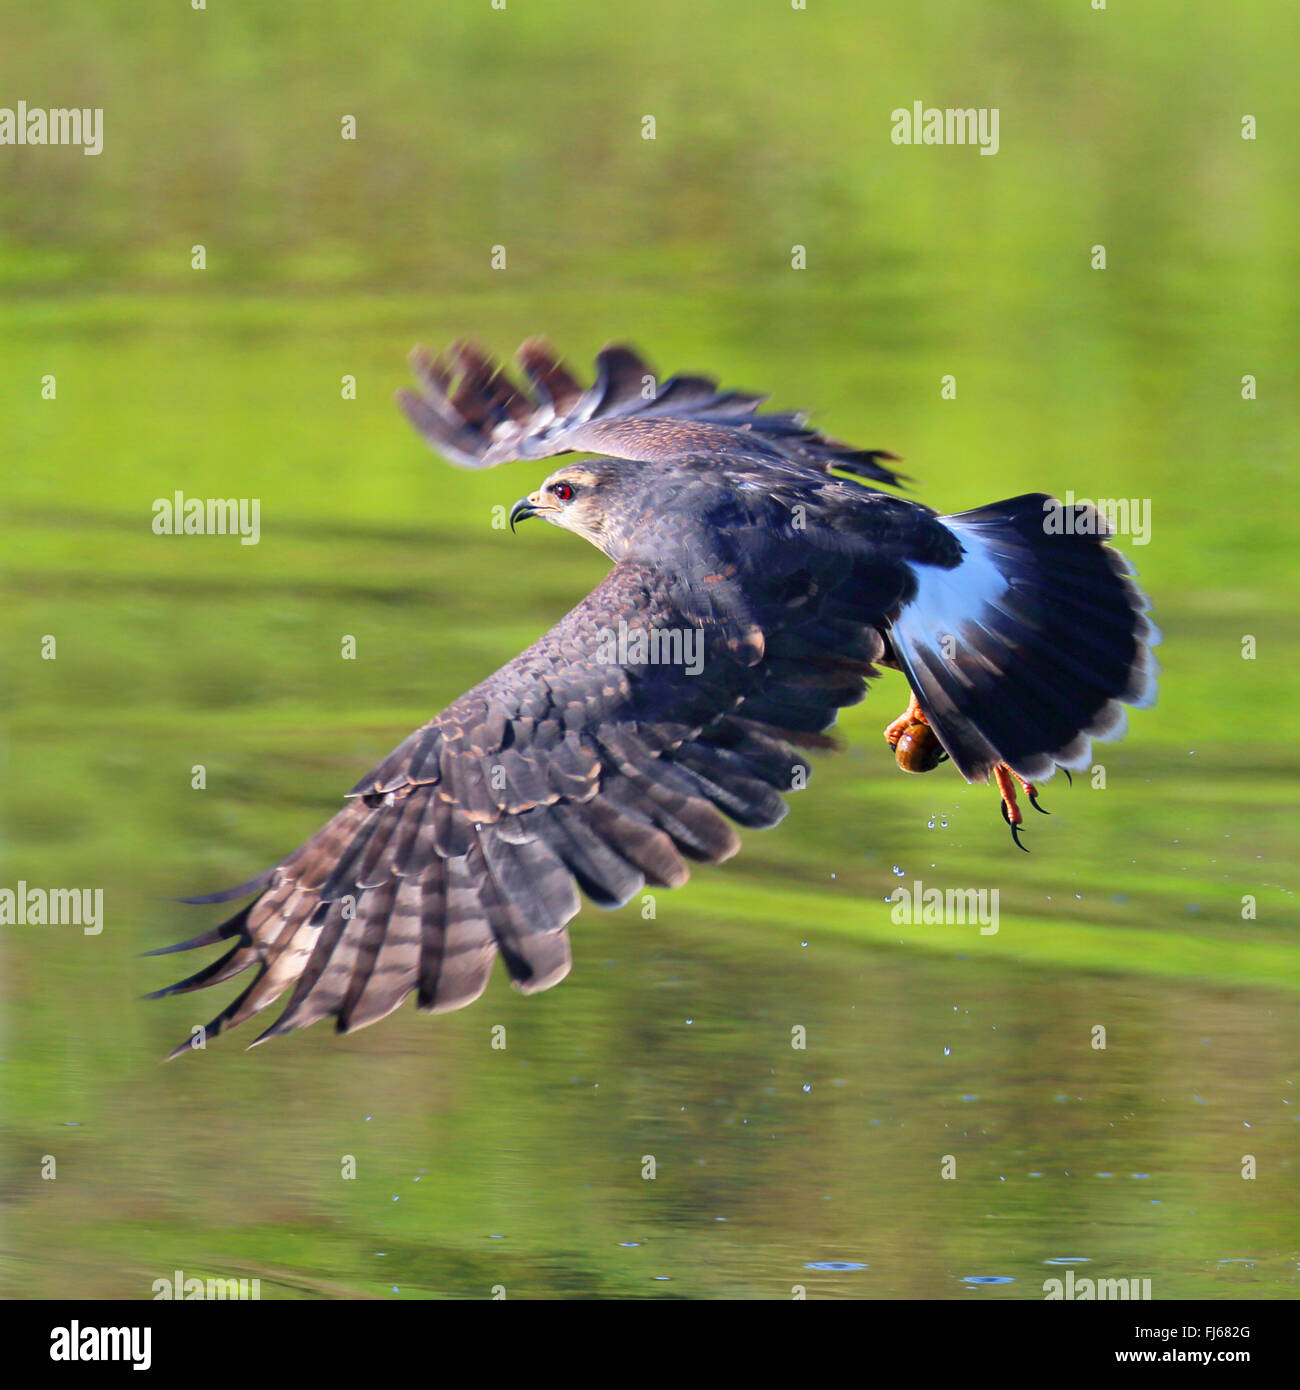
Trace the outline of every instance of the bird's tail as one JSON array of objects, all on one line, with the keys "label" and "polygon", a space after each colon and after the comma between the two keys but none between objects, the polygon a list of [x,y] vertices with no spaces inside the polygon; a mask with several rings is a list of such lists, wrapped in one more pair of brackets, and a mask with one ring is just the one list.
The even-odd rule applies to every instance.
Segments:
[{"label": "bird's tail", "polygon": [[1122,554],[1103,542],[1111,531],[1099,513],[1086,503],[1067,507],[1044,494],[1030,494],[940,519],[960,541],[964,557],[954,569],[915,564],[916,592],[903,605],[892,625],[892,644],[928,720],[958,769],[971,781],[983,781],[1002,762],[1031,782],[1044,781],[1059,766],[1084,769],[1091,763],[1091,739],[1118,739],[1127,727],[1124,706],[1145,707],[1155,702],[1157,665],[1150,651],[1161,635],[1146,616],[1149,606]]}]

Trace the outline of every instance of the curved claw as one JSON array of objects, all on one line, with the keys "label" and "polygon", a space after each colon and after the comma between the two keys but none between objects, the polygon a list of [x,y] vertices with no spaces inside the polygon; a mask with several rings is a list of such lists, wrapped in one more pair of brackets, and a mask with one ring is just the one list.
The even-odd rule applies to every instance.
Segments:
[{"label": "curved claw", "polygon": [[1061,770],[1067,778],[1067,783],[1072,787],[1072,776],[1069,769],[1065,767],[1061,767]]},{"label": "curved claw", "polygon": [[1005,801],[1001,805],[1001,812],[1004,820],[1010,827],[1013,840],[1017,847],[1025,852],[1029,852],[1028,848],[1022,843],[1019,837],[1020,827],[1018,823],[1012,821]]},{"label": "curved claw", "polygon": [[1040,813],[1050,815],[1051,813],[1044,808],[1038,803],[1036,790],[1027,793],[1028,799],[1032,807]]}]

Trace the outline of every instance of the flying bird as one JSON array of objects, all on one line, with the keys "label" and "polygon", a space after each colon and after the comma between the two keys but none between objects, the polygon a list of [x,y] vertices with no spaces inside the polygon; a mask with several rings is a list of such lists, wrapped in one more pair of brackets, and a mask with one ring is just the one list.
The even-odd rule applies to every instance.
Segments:
[{"label": "flying bird", "polygon": [[809,774],[808,752],[834,746],[827,731],[883,666],[903,672],[912,692],[907,709],[884,730],[900,768],[926,772],[948,759],[969,782],[994,782],[1017,845],[1023,822],[1018,791],[1037,807],[1037,786],[1057,770],[1089,766],[1092,741],[1122,734],[1126,707],[1152,703],[1156,676],[1149,606],[1096,510],[1032,493],[949,516],[882,489],[901,485],[889,452],[857,449],[816,432],[802,414],[761,410],[765,397],[720,389],[714,379],[686,374],[661,381],[631,348],[611,345],[598,355],[594,385],[584,388],[542,340],[519,349],[523,385],[466,342],[433,359],[418,349],[411,356],[418,387],[398,401],[431,448],[462,468],[579,453],[510,510],[511,527],[534,517],[587,539],[613,562],[605,579],[543,637],[419,729],[354,786],[342,810],[277,865],[238,887],[185,902],[250,901],[226,922],[156,954],[230,943],[224,956],[152,998],[218,985],[254,968],[252,982],[205,1027],[205,1039],[256,1016],[291,990],[286,1008],[256,1043],[331,1016],[342,1033],[374,1023],[415,992],[421,1011],[456,1010],[482,995],[498,955],[517,989],[529,994],[557,984],[571,968],[568,926],[584,895],[601,907],[619,907],[644,888],[683,885],[690,861],[724,861],[740,847],[736,827],[774,827]]}]

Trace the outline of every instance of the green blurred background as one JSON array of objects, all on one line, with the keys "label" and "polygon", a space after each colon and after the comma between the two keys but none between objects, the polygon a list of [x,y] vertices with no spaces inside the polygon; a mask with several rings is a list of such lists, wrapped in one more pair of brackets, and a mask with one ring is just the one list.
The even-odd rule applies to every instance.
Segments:
[{"label": "green blurred background", "polygon": [[[206,9],[57,1],[4,9],[0,104],[103,106],[105,151],[0,147],[0,422],[6,519],[4,885],[103,887],[106,928],[2,927],[0,1294],[144,1298],[171,1273],[260,1277],[264,1296],[763,1296],[1035,1298],[1070,1258],[1078,1275],[1152,1278],[1155,1297],[1294,1297],[1299,1286],[1295,766],[1296,520],[1299,50],[1289,3],[1018,3],[691,0],[267,5],[215,0]],[[879,732],[904,702],[897,676],[841,721],[848,751],[824,763],[782,827],[657,905],[579,919],[572,977],[527,1001],[498,979],[474,1009],[434,1020],[409,1011],[345,1040],[322,1027],[246,1054],[237,1034],[166,1068],[157,1059],[229,994],[137,1002],[180,972],[136,955],[218,919],[164,899],[243,880],[307,836],[363,771],[415,726],[536,636],[591,587],[605,562],[571,536],[492,530],[490,509],[535,487],[545,464],[461,475],[430,456],[392,406],[408,347],[469,332],[500,353],[543,331],[583,370],[605,340],[631,339],[663,370],[701,369],[814,414],[835,435],[901,453],[923,499],[950,511],[1031,489],[1150,501],[1152,543],[1130,550],[1165,633],[1161,703],[1100,757],[1107,786],[1050,784],[1025,857],[1012,850],[989,789],[897,773]],[[152,502],[174,493],[261,498],[262,542],[154,536]],[[999,108],[1001,151],[891,145],[891,110],[917,102]],[[1001,930],[893,925],[885,896],[912,880],[1001,892]]]}]

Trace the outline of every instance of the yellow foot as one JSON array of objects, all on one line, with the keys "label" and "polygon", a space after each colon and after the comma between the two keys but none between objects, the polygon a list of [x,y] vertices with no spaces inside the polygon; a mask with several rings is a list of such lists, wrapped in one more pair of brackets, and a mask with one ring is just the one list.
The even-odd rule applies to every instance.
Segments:
[{"label": "yellow foot", "polygon": [[923,772],[931,770],[947,757],[947,756],[913,693],[907,710],[884,729],[884,736],[894,751],[898,766],[908,772]]},{"label": "yellow foot", "polygon": [[1020,842],[1019,832],[1024,819],[1016,798],[1016,783],[1022,789],[1035,810],[1043,814],[1050,814],[1037,803],[1037,788],[1004,763],[995,766],[992,771],[993,778],[1001,796],[1001,814],[1011,829],[1012,837],[1018,848],[1028,852],[1027,847]]}]

